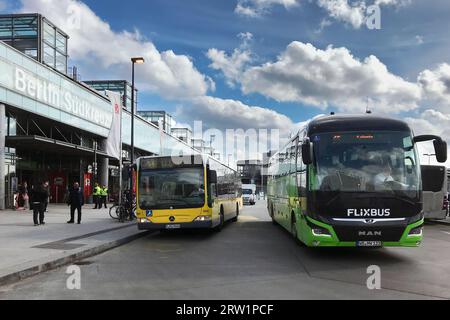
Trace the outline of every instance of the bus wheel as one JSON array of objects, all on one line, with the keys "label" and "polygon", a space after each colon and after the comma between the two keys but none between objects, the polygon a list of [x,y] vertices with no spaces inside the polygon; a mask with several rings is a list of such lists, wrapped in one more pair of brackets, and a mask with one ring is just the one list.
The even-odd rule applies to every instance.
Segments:
[{"label": "bus wheel", "polygon": [[273,204],[269,207],[271,208],[270,211],[270,216],[272,220],[272,222],[275,226],[277,223],[274,216],[274,209]]},{"label": "bus wheel", "polygon": [[301,246],[305,246],[305,244],[299,239],[298,234],[297,227],[297,223],[296,218],[294,212],[292,212],[291,215],[291,232],[296,242]]},{"label": "bus wheel", "polygon": [[297,227],[296,219],[294,213],[291,213],[291,232],[293,236],[296,240],[298,240],[298,236]]},{"label": "bus wheel", "polygon": [[215,231],[219,232],[222,231],[223,228],[225,223],[224,212],[223,207],[221,207],[220,212],[220,220],[219,224],[215,229]]},{"label": "bus wheel", "polygon": [[239,217],[239,205],[240,204],[236,203],[236,217],[231,220],[233,222],[237,222]]}]

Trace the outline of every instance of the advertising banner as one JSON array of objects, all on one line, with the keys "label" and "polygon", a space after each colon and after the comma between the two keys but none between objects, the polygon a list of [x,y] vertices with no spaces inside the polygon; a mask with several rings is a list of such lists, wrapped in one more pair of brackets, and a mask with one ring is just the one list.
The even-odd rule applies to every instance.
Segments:
[{"label": "advertising banner", "polygon": [[121,128],[122,106],[121,97],[118,93],[107,91],[107,94],[111,101],[112,106],[113,110],[113,115],[111,127],[109,135],[106,142],[106,151],[108,155],[117,159],[121,160]]}]

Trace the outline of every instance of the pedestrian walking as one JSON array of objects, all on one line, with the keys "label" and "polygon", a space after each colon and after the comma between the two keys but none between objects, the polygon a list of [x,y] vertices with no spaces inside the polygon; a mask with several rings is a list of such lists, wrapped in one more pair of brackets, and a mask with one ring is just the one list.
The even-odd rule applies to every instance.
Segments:
[{"label": "pedestrian walking", "polygon": [[101,197],[100,206],[99,204],[99,209],[101,209],[104,204],[104,208],[107,208],[108,189],[105,185],[101,188],[101,189],[100,193]]},{"label": "pedestrian walking", "polygon": [[100,204],[100,197],[101,189],[98,183],[95,183],[93,191],[93,200],[95,205],[94,209],[98,209],[101,205]]},{"label": "pedestrian walking", "polygon": [[39,184],[31,190],[31,201],[33,213],[33,221],[35,226],[44,225],[45,225],[45,202],[47,197],[48,199],[48,194],[46,189],[45,188],[44,183],[40,183],[42,184]]},{"label": "pedestrian walking", "polygon": [[81,224],[82,212],[82,207],[84,204],[84,196],[82,191],[78,182],[75,182],[73,186],[69,191],[68,200],[68,204],[70,207],[70,215],[71,219],[66,223],[72,224],[76,221],[74,219],[75,217],[75,210],[77,210],[78,218],[77,220],[78,224]]}]

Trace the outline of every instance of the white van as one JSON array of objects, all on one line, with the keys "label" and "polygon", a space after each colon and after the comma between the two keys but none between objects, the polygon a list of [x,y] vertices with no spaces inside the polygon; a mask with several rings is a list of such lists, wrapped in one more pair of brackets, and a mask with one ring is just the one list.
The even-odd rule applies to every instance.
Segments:
[{"label": "white van", "polygon": [[421,166],[422,174],[423,196],[425,218],[429,219],[442,220],[447,218],[449,202],[448,195],[448,180],[446,167],[442,166],[434,166],[425,165]]},{"label": "white van", "polygon": [[254,184],[242,184],[242,188],[243,200],[244,205],[255,205],[256,201],[256,185]]}]

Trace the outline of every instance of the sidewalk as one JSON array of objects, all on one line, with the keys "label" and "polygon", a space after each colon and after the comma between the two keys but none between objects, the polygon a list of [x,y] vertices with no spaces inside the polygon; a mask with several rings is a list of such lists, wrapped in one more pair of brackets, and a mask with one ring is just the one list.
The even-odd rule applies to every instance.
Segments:
[{"label": "sidewalk", "polygon": [[68,264],[80,259],[95,255],[133,240],[146,234],[146,232],[138,231],[135,223],[126,223],[122,224],[110,218],[108,209],[94,210],[91,205],[86,205],[83,210],[82,224],[66,224],[70,217],[68,205],[49,205],[45,220],[46,225],[34,227],[31,210],[21,211],[8,210],[0,212],[0,285],[5,285],[42,272]]}]

